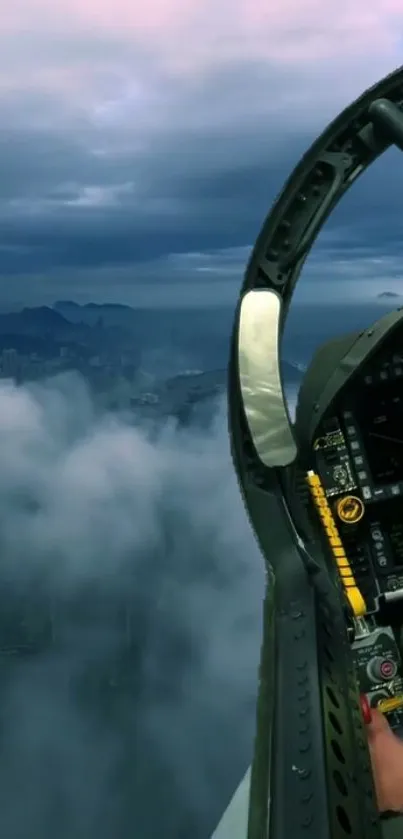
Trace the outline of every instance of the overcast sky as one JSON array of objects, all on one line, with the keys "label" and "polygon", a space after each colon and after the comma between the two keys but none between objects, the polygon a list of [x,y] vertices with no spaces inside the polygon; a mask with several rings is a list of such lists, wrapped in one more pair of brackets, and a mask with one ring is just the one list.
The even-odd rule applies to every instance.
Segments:
[{"label": "overcast sky", "polygon": [[[340,1],[335,5],[326,0],[220,0],[147,0],[146,4],[123,0],[14,0],[2,10],[0,24],[0,302],[49,302],[57,298],[112,300],[140,305],[191,303],[211,305],[234,302],[249,250],[271,203],[287,174],[319,130],[358,94],[402,62],[403,6],[400,0]],[[400,219],[403,179],[390,154],[349,195],[321,240],[304,278],[316,283],[324,277],[338,279],[354,271],[356,296],[368,279],[379,280],[381,289],[395,287],[400,278]]]}]

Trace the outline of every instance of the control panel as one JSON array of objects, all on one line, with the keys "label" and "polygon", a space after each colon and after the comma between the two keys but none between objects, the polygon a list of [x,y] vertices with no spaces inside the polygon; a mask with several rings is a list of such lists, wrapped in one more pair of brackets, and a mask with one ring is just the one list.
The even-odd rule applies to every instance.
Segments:
[{"label": "control panel", "polygon": [[401,594],[403,610],[403,377],[399,372],[402,368],[391,365],[390,370],[383,364],[377,379],[374,374],[362,376],[333,408],[331,415],[324,418],[313,443],[313,467],[321,482],[351,567],[367,605],[367,611],[374,614],[379,608],[380,598],[396,600]]},{"label": "control panel", "polygon": [[329,552],[336,566],[354,615],[355,635],[352,645],[361,691],[366,694],[371,705],[376,706],[386,713],[392,726],[403,732],[403,668],[399,630],[403,624],[403,354],[398,350],[399,336],[395,335],[340,392],[319,424],[312,445],[311,468],[307,476],[313,502],[328,544]]},{"label": "control panel", "polygon": [[375,622],[361,619],[356,622],[356,634],[352,647],[361,691],[366,694],[371,707],[377,707],[385,713],[392,728],[397,730],[399,734],[403,731],[403,682],[401,654],[393,630],[389,627],[377,627]]}]

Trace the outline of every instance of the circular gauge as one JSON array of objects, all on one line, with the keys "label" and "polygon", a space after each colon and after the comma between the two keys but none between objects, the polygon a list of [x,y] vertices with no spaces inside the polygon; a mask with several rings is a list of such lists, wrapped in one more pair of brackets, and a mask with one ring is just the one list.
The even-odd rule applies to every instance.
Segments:
[{"label": "circular gauge", "polygon": [[338,500],[336,504],[336,511],[339,518],[344,524],[355,524],[361,520],[364,514],[365,510],[364,504],[359,497],[348,495]]},{"label": "circular gauge", "polygon": [[338,465],[333,470],[333,478],[336,483],[341,485],[342,489],[349,481],[349,476],[347,471],[345,467]]}]

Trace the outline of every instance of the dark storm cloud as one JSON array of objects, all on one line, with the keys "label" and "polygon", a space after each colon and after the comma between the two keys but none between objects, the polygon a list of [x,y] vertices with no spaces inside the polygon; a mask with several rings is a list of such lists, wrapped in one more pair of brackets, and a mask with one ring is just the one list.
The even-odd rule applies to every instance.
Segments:
[{"label": "dark storm cloud", "polygon": [[[0,143],[5,175],[2,184],[3,204],[0,210],[1,228],[0,235],[2,274],[46,271],[53,267],[118,265],[146,261],[171,253],[231,248],[254,239],[271,200],[277,193],[288,170],[297,160],[306,143],[301,139],[278,153],[275,159],[263,162],[265,148],[256,162],[256,150],[249,163],[242,161],[246,146],[240,142],[237,164],[237,150],[229,137],[216,141],[205,138],[204,149],[209,160],[208,148],[222,159],[220,172],[192,172],[190,147],[188,160],[169,152],[154,152],[159,165],[147,181],[145,173],[149,158],[127,154],[105,161],[74,141],[37,133],[26,136],[8,134]],[[403,182],[401,161],[391,155],[383,160],[354,187],[333,220],[332,226],[345,228],[347,244],[353,225],[356,237],[365,236],[367,226],[378,224],[379,237],[396,238],[399,227],[396,210],[399,205]],[[200,161],[201,144],[199,138],[195,143],[194,158]],[[137,171],[141,172],[140,184],[136,184]]]},{"label": "dark storm cloud", "polygon": [[[143,272],[165,282],[175,279],[169,259],[162,270],[162,260],[172,254],[220,252],[225,262],[225,250],[248,246],[254,239],[269,207],[293,165],[330,118],[371,80],[367,73],[365,51],[372,47],[374,77],[388,67],[385,58],[391,23],[388,16],[373,29],[369,22],[360,25],[361,48],[357,51],[350,36],[357,22],[344,7],[334,26],[343,32],[345,51],[344,66],[327,64],[327,56],[337,56],[336,41],[324,28],[318,3],[296,38],[296,8],[284,10],[283,20],[270,11],[270,50],[263,36],[267,23],[264,9],[259,4],[252,16],[240,2],[227,19],[223,9],[218,26],[227,35],[220,50],[210,41],[211,27],[203,31],[207,42],[201,45],[195,20],[207,22],[202,9],[185,10],[174,1],[161,30],[153,7],[138,22],[135,12],[124,11],[132,20],[126,33],[118,18],[111,27],[107,3],[99,14],[93,35],[88,27],[89,8],[82,19],[74,5],[71,24],[61,25],[62,17],[50,15],[44,27],[33,26],[29,44],[10,15],[0,67],[0,117],[4,126],[0,140],[0,276],[13,282],[16,296],[28,276],[34,278],[38,289],[69,270],[72,296],[82,288],[82,272],[99,270],[99,294],[104,279],[107,287],[120,271],[132,272],[132,283],[141,282]],[[364,192],[342,215],[345,228],[358,217],[371,216]],[[390,169],[385,163],[373,215],[385,217]],[[317,58],[301,50],[304,43],[317,46]],[[238,285],[244,264],[233,278]],[[399,193],[399,183],[394,179],[394,196]],[[25,54],[25,74],[19,67]],[[158,264],[162,271],[143,267]]]},{"label": "dark storm cloud", "polygon": [[[253,238],[270,200],[279,188],[289,166],[304,148],[304,141],[289,139],[281,146],[267,117],[248,125],[247,115],[239,115],[242,120],[234,132],[234,124],[207,127],[202,124],[182,130],[174,125],[149,141],[143,150],[122,150],[114,148],[104,155],[93,151],[101,137],[93,129],[80,140],[70,134],[63,136],[48,131],[6,131],[0,142],[4,173],[0,188],[3,201],[0,211],[2,225],[0,239],[2,246],[14,249],[2,253],[2,273],[45,270],[51,267],[115,264],[154,258],[169,253],[232,247],[247,243]],[[220,85],[220,77],[210,80],[202,94],[201,112],[206,110],[209,97]],[[232,80],[232,95],[245,96],[245,81],[239,70]],[[135,128],[129,141],[135,146]],[[224,95],[229,84],[228,78],[224,85]],[[107,129],[103,144],[108,145]]]},{"label": "dark storm cloud", "polygon": [[[195,138],[193,148],[188,137],[187,156],[172,149],[155,150],[155,170],[146,175],[150,162],[148,155],[124,153],[103,158],[72,138],[40,132],[3,134],[0,143],[4,172],[2,183],[3,204],[0,210],[0,263],[2,276],[46,273],[63,268],[117,268],[156,260],[172,253],[200,252],[233,248],[254,239],[270,203],[310,138],[289,141],[273,160],[264,161],[267,151],[261,141],[259,150],[245,131],[237,149],[230,136]],[[396,212],[401,200],[403,181],[401,159],[390,153],[355,185],[334,216],[330,228],[340,228],[341,235],[337,244],[338,254],[343,246],[349,251],[352,235],[356,245],[368,242],[368,231],[375,227],[378,248],[384,245],[399,250],[399,217]],[[206,155],[206,172],[202,172],[203,150]],[[245,160],[245,150],[250,145],[250,162]],[[218,171],[210,173],[212,157]],[[171,268],[168,263],[165,268],[166,276]],[[161,279],[157,270],[153,278]]]}]

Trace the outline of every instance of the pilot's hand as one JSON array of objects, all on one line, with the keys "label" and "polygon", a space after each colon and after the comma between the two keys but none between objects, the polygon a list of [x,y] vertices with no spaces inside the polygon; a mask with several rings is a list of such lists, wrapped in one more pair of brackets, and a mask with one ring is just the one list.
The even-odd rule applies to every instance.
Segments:
[{"label": "pilot's hand", "polygon": [[380,812],[391,811],[403,811],[403,743],[393,732],[383,714],[376,709],[372,709],[372,718],[367,728],[369,746],[378,805]]}]

